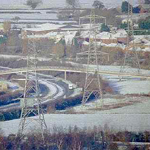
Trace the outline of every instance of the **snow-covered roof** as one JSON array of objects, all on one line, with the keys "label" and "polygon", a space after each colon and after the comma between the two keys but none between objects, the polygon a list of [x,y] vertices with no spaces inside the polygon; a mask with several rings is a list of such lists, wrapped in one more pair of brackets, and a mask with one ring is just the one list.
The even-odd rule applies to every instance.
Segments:
[{"label": "snow-covered roof", "polygon": [[133,47],[128,50],[132,51],[136,51],[134,50],[139,51],[150,52],[150,47],[146,47],[143,49],[139,47],[135,47],[137,48],[135,50]]},{"label": "snow-covered roof", "polygon": [[148,39],[150,40],[150,35],[134,35],[134,38],[138,38],[145,39],[143,38]]},{"label": "snow-covered roof", "polygon": [[56,32],[50,32],[46,34],[44,34],[40,35],[42,34],[38,35],[39,34],[33,35],[28,35],[28,38],[44,38],[55,39],[62,38],[64,35],[60,33],[59,34]]},{"label": "snow-covered roof", "polygon": [[117,33],[114,35],[116,38],[123,37],[127,37],[127,32],[123,29],[119,29],[115,32]]},{"label": "snow-covered roof", "polygon": [[102,32],[98,34],[97,37],[97,38],[102,39],[116,39],[116,36],[115,38],[114,34],[107,32]]},{"label": "snow-covered roof", "polygon": [[44,24],[38,25],[34,28],[26,28],[23,30],[30,31],[38,31],[36,32],[40,31],[44,31],[55,30],[61,29],[60,28],[65,26],[66,25],[53,24],[48,23]]},{"label": "snow-covered roof", "polygon": [[143,43],[145,45],[149,45],[150,44],[150,40],[145,39],[147,38],[141,37],[134,37],[136,38],[132,41],[131,42],[131,43],[135,42],[133,43],[139,44]]},{"label": "snow-covered roof", "polygon": [[89,45],[89,42],[85,41],[84,40],[83,45]]},{"label": "snow-covered roof", "polygon": [[148,40],[144,38],[143,40],[142,38],[142,42],[146,43],[145,44],[150,42],[150,40]]},{"label": "snow-covered roof", "polygon": [[[106,32],[102,32],[96,35],[96,38],[99,39],[115,39],[123,37],[127,37],[127,32],[124,30],[119,30],[114,34],[115,33]],[[91,32],[88,31],[82,31],[81,33],[81,37],[85,38],[88,37],[89,37],[89,33]],[[91,38],[93,35],[95,34],[91,34]]]},{"label": "snow-covered roof", "polygon": [[144,45],[149,46],[150,46],[150,40],[149,42]]},{"label": "snow-covered roof", "polygon": [[142,51],[150,52],[150,47],[145,47],[147,48],[142,49]]},{"label": "snow-covered roof", "polygon": [[132,41],[130,42],[133,43],[140,44],[142,42],[141,39],[135,39]]},{"label": "snow-covered roof", "polygon": [[79,35],[83,38],[88,38],[90,34],[90,31],[81,31],[81,35]]},{"label": "snow-covered roof", "polygon": [[79,31],[81,29],[77,28],[61,28],[62,31]]},{"label": "snow-covered roof", "polygon": [[76,35],[77,31],[68,31],[66,32],[50,32],[46,34],[40,35],[42,34],[38,35],[28,35],[28,38],[44,38],[53,39],[57,42],[56,43],[60,41],[61,39],[65,39],[66,44],[72,44],[72,42],[74,38]]},{"label": "snow-covered roof", "polygon": [[78,31],[70,31],[72,32],[68,31],[65,35],[65,40],[66,44],[72,44],[73,39],[75,36],[77,32]]}]

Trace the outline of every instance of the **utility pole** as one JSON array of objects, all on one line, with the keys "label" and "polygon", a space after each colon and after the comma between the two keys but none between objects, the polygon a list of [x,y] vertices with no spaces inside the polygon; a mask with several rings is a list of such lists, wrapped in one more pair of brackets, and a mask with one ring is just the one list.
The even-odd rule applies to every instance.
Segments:
[{"label": "utility pole", "polygon": [[[45,122],[44,115],[41,102],[42,102],[42,99],[40,97],[39,84],[37,72],[37,62],[38,64],[37,57],[37,53],[36,43],[34,39],[35,38],[27,38],[27,34],[25,32],[23,35],[23,40],[27,39],[28,43],[26,54],[27,56],[27,66],[25,83],[24,94],[22,99],[21,100],[20,104],[22,109],[21,114],[21,118],[18,131],[18,137],[19,135],[20,139],[23,139],[26,132],[30,125],[30,124],[34,124],[38,129],[41,134],[41,136],[44,142],[44,131],[47,130],[47,127]],[[37,116],[35,117],[30,117],[32,116]]]},{"label": "utility pole", "polygon": [[[137,50],[136,43],[135,45],[134,38],[134,34],[133,19],[133,15],[132,0],[128,0],[128,15],[127,22],[128,26],[127,33],[128,34],[127,37],[127,44],[125,50],[125,55],[123,64],[120,69],[120,73],[126,72],[127,70],[126,65],[130,65],[129,64],[133,66],[131,67],[136,67],[138,73],[140,73],[140,69],[141,69],[138,55]],[[131,47],[132,49],[130,52]],[[132,43],[129,42],[132,41]],[[131,6],[130,4],[131,1]]]},{"label": "utility pole", "polygon": [[[86,76],[84,90],[82,102],[83,105],[89,100],[90,96],[94,96],[97,99],[102,99],[102,95],[101,80],[99,73],[98,59],[97,52],[97,47],[96,34],[96,29],[94,25],[95,25],[95,13],[94,9],[91,10],[90,21],[90,31],[89,40],[88,57],[88,61],[86,71]],[[90,65],[94,65],[95,66],[95,70],[92,74],[90,71]]]}]

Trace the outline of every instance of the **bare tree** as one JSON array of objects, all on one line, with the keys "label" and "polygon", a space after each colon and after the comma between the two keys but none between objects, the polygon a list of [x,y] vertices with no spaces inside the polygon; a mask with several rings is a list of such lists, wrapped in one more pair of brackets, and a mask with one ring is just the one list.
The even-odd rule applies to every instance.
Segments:
[{"label": "bare tree", "polygon": [[79,5],[78,4],[77,0],[66,0],[66,3],[73,8],[75,8]]},{"label": "bare tree", "polygon": [[42,3],[42,0],[27,0],[26,5],[30,6],[32,9],[35,9],[38,5]]},{"label": "bare tree", "polygon": [[62,149],[64,141],[63,138],[64,140],[64,136],[61,134],[60,133],[58,137],[58,134],[56,138],[56,143],[58,150],[62,150],[63,148]]},{"label": "bare tree", "polygon": [[52,53],[56,55],[57,58],[60,58],[64,56],[64,48],[63,44],[59,43],[58,43],[52,47],[52,51],[54,51]]},{"label": "bare tree", "polygon": [[4,31],[4,33],[8,33],[10,31],[11,27],[11,22],[7,21],[5,21],[3,25]]},{"label": "bare tree", "polygon": [[100,1],[99,0],[95,0],[92,6],[95,8],[102,9],[100,8],[104,8],[104,4]]}]

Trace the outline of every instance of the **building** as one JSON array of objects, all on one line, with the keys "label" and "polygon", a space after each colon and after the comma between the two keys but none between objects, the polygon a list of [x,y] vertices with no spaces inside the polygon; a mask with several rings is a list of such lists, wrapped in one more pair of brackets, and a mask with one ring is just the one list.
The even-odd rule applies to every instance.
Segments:
[{"label": "building", "polygon": [[79,31],[80,29],[79,25],[72,25],[68,24],[64,25],[63,23],[63,25],[57,24],[46,23],[46,24],[37,25],[33,28],[26,28],[22,29],[22,33],[23,32],[25,31],[29,34],[44,35],[49,33],[52,32],[60,32],[75,31]]},{"label": "building", "polygon": [[50,32],[56,32],[60,31],[63,26],[66,26],[64,25],[55,24],[45,23],[47,24],[36,25],[36,27],[34,28],[26,28],[22,30],[25,31],[29,34],[46,34]]},{"label": "building", "polygon": [[[102,32],[97,34],[96,37],[97,42],[100,42],[106,44],[122,43],[126,44],[127,42],[127,37],[128,37],[127,33],[124,29],[121,29],[117,30],[117,31],[113,33],[107,32]],[[81,39],[86,40],[87,42],[89,41],[89,37],[93,38],[91,37],[95,36],[91,34],[92,35],[88,35],[91,33],[88,31],[82,31],[81,34]]]},{"label": "building", "polygon": [[97,37],[97,41],[100,41],[105,44],[117,43],[117,39],[114,35],[114,34],[107,32],[102,32],[98,34]]},{"label": "building", "polygon": [[117,42],[119,43],[123,43],[126,44],[127,42],[128,36],[127,32],[123,29],[118,29],[115,34],[114,36],[117,38]]}]

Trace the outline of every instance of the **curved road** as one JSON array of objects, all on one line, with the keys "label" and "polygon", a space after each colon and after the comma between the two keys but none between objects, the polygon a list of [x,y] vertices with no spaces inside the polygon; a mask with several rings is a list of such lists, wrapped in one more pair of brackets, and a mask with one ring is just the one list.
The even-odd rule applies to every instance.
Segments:
[{"label": "curved road", "polygon": [[[49,101],[62,98],[66,95],[66,96],[70,96],[73,92],[68,89],[68,85],[64,82],[63,81],[59,81],[55,78],[49,75],[39,74],[38,73],[39,78],[39,82],[40,84],[44,84],[47,87],[48,91],[47,95],[46,95],[42,97],[43,101],[42,102],[43,104],[49,102]],[[0,106],[0,111],[9,111],[11,110],[20,108],[20,104],[18,103],[15,103],[7,105],[3,106]]]}]

